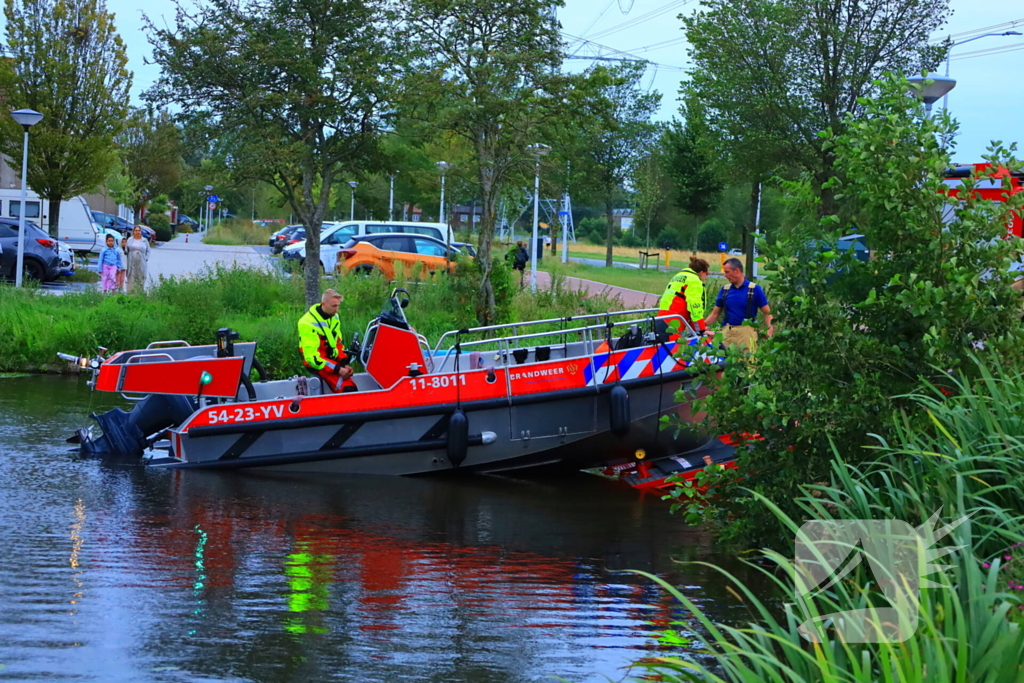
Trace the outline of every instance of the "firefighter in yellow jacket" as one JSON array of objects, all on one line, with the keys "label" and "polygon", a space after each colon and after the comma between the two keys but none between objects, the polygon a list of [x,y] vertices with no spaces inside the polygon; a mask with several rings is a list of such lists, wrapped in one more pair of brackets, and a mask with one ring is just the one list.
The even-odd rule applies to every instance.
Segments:
[{"label": "firefighter in yellow jacket", "polygon": [[304,365],[314,371],[334,393],[356,391],[356,386],[351,377],[353,373],[352,367],[345,362],[346,358],[340,322],[337,314],[344,297],[333,289],[328,289],[323,293],[321,303],[313,306],[298,321],[298,328],[300,347]]},{"label": "firefighter in yellow jacket", "polygon": [[[708,261],[692,256],[688,267],[683,269],[670,280],[659,302],[659,315],[678,314],[688,322],[698,333],[703,334],[706,329],[704,318],[704,282],[709,274]],[[659,332],[664,333],[666,325],[659,320]],[[668,337],[670,341],[678,340],[679,334],[673,334]]]}]

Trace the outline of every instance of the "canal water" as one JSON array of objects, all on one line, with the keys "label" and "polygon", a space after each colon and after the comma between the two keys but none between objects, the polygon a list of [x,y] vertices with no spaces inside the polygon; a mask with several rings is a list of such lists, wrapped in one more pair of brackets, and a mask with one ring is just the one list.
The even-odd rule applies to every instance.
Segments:
[{"label": "canal water", "polygon": [[81,379],[34,376],[0,378],[0,680],[87,681],[534,681],[560,675],[574,681],[620,680],[634,661],[664,652],[666,628],[686,629],[687,612],[645,578],[621,570],[643,570],[664,577],[725,621],[743,620],[747,611],[730,596],[715,571],[677,561],[710,560],[743,570],[715,555],[702,534],[685,526],[664,502],[593,476],[416,478],[361,477],[277,478],[255,474],[157,471],[78,460],[64,440],[94,412],[119,404],[109,394],[91,393]]}]

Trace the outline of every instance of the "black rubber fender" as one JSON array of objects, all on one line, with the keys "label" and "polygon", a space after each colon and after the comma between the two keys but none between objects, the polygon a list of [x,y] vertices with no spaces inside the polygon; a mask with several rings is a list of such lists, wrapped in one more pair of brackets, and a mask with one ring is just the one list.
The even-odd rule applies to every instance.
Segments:
[{"label": "black rubber fender", "polygon": [[612,433],[618,437],[623,437],[629,432],[631,425],[631,416],[629,395],[627,389],[621,385],[614,386],[609,394],[609,405],[610,425]]},{"label": "black rubber fender", "polygon": [[449,460],[454,468],[459,467],[464,461],[467,455],[468,449],[469,433],[468,418],[462,410],[456,410],[451,416],[448,424],[447,455]]}]

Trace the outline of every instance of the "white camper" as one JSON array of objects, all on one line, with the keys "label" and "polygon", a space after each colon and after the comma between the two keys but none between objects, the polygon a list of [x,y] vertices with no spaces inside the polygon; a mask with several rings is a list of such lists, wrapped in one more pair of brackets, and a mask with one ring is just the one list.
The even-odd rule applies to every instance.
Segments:
[{"label": "white camper", "polygon": [[[99,228],[94,224],[89,207],[84,198],[79,196],[64,200],[61,204],[58,229],[58,241],[75,252],[98,252],[104,247]],[[44,231],[48,231],[48,202],[39,198],[34,192],[28,191],[26,203],[26,219],[35,223]],[[0,216],[12,218],[16,220],[20,218],[21,204],[21,191],[13,189],[0,189]]]}]

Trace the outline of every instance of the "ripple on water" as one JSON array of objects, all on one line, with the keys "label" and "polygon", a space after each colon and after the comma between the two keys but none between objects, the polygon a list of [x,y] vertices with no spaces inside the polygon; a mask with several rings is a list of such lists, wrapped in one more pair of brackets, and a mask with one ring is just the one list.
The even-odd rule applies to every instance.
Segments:
[{"label": "ripple on water", "polygon": [[0,679],[58,681],[346,680],[527,681],[557,675],[576,680],[619,679],[631,662],[658,651],[658,633],[686,618],[684,610],[640,576],[612,571],[632,567],[656,573],[685,588],[690,598],[714,608],[725,596],[719,577],[672,562],[706,541],[670,515],[661,502],[586,476],[557,479],[407,479],[366,477],[297,479],[108,467],[70,457],[63,439],[93,411],[108,407],[76,382],[62,378],[5,379],[0,397],[0,590],[4,608],[0,613]]}]

